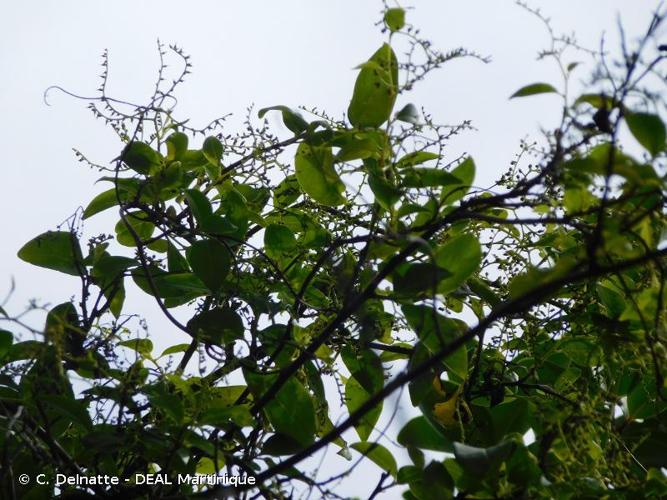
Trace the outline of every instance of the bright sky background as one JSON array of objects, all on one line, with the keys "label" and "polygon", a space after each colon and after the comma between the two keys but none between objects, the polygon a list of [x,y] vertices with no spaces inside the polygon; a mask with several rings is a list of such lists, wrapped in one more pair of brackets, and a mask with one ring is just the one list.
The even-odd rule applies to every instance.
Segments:
[{"label": "bright sky background", "polygon": [[[101,164],[117,156],[122,148],[113,133],[87,111],[84,103],[53,91],[46,106],[41,96],[48,86],[56,84],[83,95],[94,95],[98,85],[102,50],[108,47],[111,61],[110,95],[144,103],[151,92],[158,63],[155,40],[179,45],[192,57],[194,72],[179,93],[178,115],[200,125],[231,111],[240,116],[251,102],[259,108],[276,104],[316,106],[338,117],[346,110],[356,74],[352,68],[366,59],[385,39],[373,25],[380,17],[381,2],[368,0],[198,1],[156,1],[26,0],[5,3],[0,21],[0,99],[2,170],[0,211],[3,215],[0,251],[0,301],[14,277],[17,288],[6,308],[16,313],[32,298],[57,304],[78,293],[78,279],[27,265],[15,256],[21,245],[41,232],[52,229],[108,186],[93,183],[101,175],[74,161],[73,146]],[[488,66],[471,59],[452,62],[418,86],[409,100],[427,109],[439,123],[453,124],[469,118],[479,130],[451,143],[451,159],[467,150],[478,164],[478,185],[489,185],[509,165],[522,137],[538,132],[538,124],[550,126],[558,116],[558,97],[544,96],[509,101],[507,97],[524,84],[540,81],[559,83],[553,64],[535,61],[537,50],[547,47],[548,37],[542,23],[509,0],[412,0],[417,9],[408,11],[408,21],[414,24],[443,51],[462,46],[493,58]],[[611,50],[617,49],[617,15],[630,35],[637,36],[644,31],[656,2],[641,0],[531,0],[530,6],[543,8],[558,33],[575,32],[581,45],[596,49],[604,30]],[[160,347],[186,341],[162,319],[152,298],[130,289],[125,309],[146,316],[155,342]],[[86,224],[86,233],[112,232],[117,216],[113,209]],[[374,485],[360,481],[341,487],[339,494],[367,495]],[[272,117],[282,137],[290,134]],[[581,68],[580,78],[587,77],[587,68]],[[396,489],[386,497],[395,499]]]}]

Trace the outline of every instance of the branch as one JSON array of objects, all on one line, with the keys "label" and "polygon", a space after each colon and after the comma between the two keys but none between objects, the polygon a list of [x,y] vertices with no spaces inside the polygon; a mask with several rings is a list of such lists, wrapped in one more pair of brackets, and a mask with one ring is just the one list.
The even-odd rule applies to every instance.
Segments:
[{"label": "branch", "polygon": [[564,277],[547,283],[517,298],[506,301],[500,304],[495,308],[481,321],[474,327],[468,330],[465,334],[446,345],[429,359],[412,369],[397,376],[380,391],[373,395],[341,424],[307,448],[261,473],[257,477],[257,482],[260,483],[295,465],[338,438],[343,432],[355,425],[373,408],[396,390],[439,364],[445,358],[488,329],[496,320],[518,313],[526,311],[566,285],[601,276],[611,272],[615,272],[631,268],[654,259],[667,257],[667,249],[661,249],[642,256],[609,266],[597,266],[593,269],[587,266],[584,270],[575,271]]}]

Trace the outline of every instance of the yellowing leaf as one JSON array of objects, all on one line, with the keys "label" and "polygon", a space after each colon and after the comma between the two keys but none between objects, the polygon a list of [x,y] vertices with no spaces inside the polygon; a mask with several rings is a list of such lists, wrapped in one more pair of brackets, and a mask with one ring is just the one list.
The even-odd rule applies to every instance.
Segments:
[{"label": "yellowing leaf", "polygon": [[455,416],[460,388],[453,395],[450,399],[444,402],[435,404],[433,408],[433,414],[438,421],[445,427],[451,427],[457,425],[458,422]]},{"label": "yellowing leaf", "polygon": [[437,392],[439,394],[444,398],[446,397],[446,392],[443,390],[441,381],[439,377],[436,375],[433,379],[433,384],[432,384],[434,388]]}]

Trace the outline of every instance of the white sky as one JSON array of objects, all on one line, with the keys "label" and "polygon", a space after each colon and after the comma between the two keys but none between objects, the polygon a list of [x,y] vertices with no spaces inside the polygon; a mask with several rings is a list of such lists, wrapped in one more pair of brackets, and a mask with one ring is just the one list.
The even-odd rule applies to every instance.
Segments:
[{"label": "white sky", "polygon": [[[352,68],[366,59],[384,40],[374,23],[378,20],[381,2],[366,0],[203,1],[156,1],[26,0],[4,3],[0,20],[0,99],[2,170],[0,211],[3,215],[0,251],[0,298],[14,277],[17,289],[6,309],[17,312],[32,298],[59,303],[78,292],[77,279],[28,265],[15,256],[21,245],[36,235],[54,227],[108,186],[93,184],[100,175],[75,162],[72,147],[80,149],[94,161],[104,164],[119,154],[121,147],[113,133],[87,111],[84,103],[55,92],[50,95],[50,107],[43,104],[42,93],[53,83],[80,94],[93,96],[99,83],[100,53],[108,47],[111,60],[110,95],[141,103],[150,95],[157,66],[156,39],[182,47],[192,57],[194,72],[179,93],[179,116],[201,125],[230,111],[241,115],[248,104],[255,103],[258,108],[277,104],[315,106],[337,116],[346,110],[356,74]],[[469,118],[479,130],[451,143],[451,159],[466,150],[478,163],[478,185],[490,185],[510,163],[521,138],[536,133],[539,124],[555,123],[559,101],[554,95],[508,101],[508,96],[521,86],[538,81],[560,82],[552,64],[536,61],[536,53],[548,43],[546,32],[538,20],[508,0],[413,0],[417,8],[408,12],[408,19],[443,52],[461,45],[493,58],[491,65],[467,59],[450,63],[419,86],[409,100],[428,109],[437,122],[452,124]],[[641,0],[532,0],[529,5],[542,8],[551,18],[556,32],[576,32],[580,44],[597,49],[604,29],[611,48],[616,49],[618,12],[629,35],[640,35],[647,25],[654,2]],[[145,315],[159,347],[186,341],[165,322],[149,296],[129,289],[126,310]],[[85,226],[88,233],[111,232],[118,216],[111,210]],[[367,494],[374,486],[357,481],[341,488],[339,494]],[[285,137],[290,135],[272,118]]]}]

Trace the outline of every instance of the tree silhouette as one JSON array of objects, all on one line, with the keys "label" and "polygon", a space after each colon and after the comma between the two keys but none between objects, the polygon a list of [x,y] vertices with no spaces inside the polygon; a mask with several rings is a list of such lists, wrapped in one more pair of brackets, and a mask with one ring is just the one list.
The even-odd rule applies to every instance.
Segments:
[{"label": "tree silhouette", "polygon": [[[560,123],[537,143],[523,143],[510,169],[493,186],[477,186],[473,157],[447,158],[444,146],[472,128],[469,122],[446,126],[413,104],[394,108],[430,72],[459,57],[485,58],[462,48],[440,53],[409,23],[402,8],[386,8],[381,25],[387,41],[360,65],[346,117],[278,105],[248,113],[244,130],[230,132],[221,118],[198,130],[176,116],[175,93],[192,66],[179,47],[159,47],[161,65],[152,99],[141,106],[107,96],[108,60],[104,58],[103,84],[89,109],[118,133],[120,154],[111,166],[98,166],[109,186],[62,227],[39,235],[18,250],[20,259],[80,278],[80,295],[49,310],[45,327],[27,340],[17,333],[27,328],[19,316],[0,309],[7,330],[0,331],[0,482],[3,498],[258,498],[288,498],[295,490],[335,499],[335,482],[367,460],[377,466],[377,478],[362,487],[371,498],[384,492],[409,499],[478,498],[630,498],[667,496],[665,352],[665,202],[664,47],[655,39],[665,17],[659,12],[636,45],[625,38],[618,57],[582,49],[570,38],[557,36],[539,12],[531,11],[548,26],[552,45],[539,55],[556,63],[563,80],[528,84],[510,97],[536,99],[548,92],[562,99]],[[128,282],[152,296],[172,326],[192,339],[156,353],[149,335],[137,336],[127,326],[137,312],[124,299]],[[392,413],[386,399],[404,388],[418,415],[399,429],[379,425],[380,415]],[[82,240],[82,222],[105,210],[117,210],[119,218],[113,232]],[[338,476],[302,465],[328,446],[348,469]],[[582,68],[572,56],[590,61],[592,72],[585,92],[572,95],[568,83]],[[278,112],[290,136],[275,136],[265,119]],[[168,57],[180,59],[183,71],[173,79],[166,75]],[[190,312],[188,322],[180,322],[172,309],[181,306]]]}]

